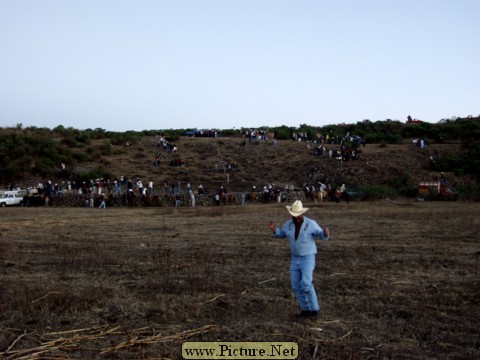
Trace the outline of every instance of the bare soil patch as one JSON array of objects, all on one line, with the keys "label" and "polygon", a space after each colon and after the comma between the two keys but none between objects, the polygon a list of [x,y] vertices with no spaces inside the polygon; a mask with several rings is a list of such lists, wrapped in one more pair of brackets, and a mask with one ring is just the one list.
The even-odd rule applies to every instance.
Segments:
[{"label": "bare soil patch", "polygon": [[471,359],[480,357],[479,325],[480,321],[479,253],[480,214],[478,203],[421,203],[399,202],[369,202],[310,204],[309,216],[332,229],[331,241],[319,241],[315,282],[322,306],[320,320],[296,322],[292,315],[299,310],[291,289],[288,270],[290,254],[286,240],[272,238],[266,224],[270,218],[281,224],[289,217],[283,204],[182,208],[109,208],[105,210],[82,208],[7,208],[0,212],[0,358],[97,359],[181,359],[181,345],[185,341],[297,341],[301,359],[425,359],[430,358]]}]

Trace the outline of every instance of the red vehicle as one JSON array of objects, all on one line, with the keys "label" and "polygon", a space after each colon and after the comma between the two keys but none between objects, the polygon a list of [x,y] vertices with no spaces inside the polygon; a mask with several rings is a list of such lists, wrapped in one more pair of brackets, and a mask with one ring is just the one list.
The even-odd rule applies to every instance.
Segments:
[{"label": "red vehicle", "polygon": [[418,185],[418,192],[420,196],[426,200],[457,200],[457,194],[454,189],[448,186],[448,184],[442,183],[439,181],[421,181]]},{"label": "red vehicle", "polygon": [[408,119],[406,122],[406,124],[418,123],[422,123],[424,122],[418,119]]}]

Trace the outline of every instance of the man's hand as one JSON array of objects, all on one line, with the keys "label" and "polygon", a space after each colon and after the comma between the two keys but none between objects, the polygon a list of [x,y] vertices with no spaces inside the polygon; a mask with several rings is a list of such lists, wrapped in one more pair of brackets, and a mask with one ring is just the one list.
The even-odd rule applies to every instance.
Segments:
[{"label": "man's hand", "polygon": [[325,237],[326,237],[328,238],[330,234],[330,231],[328,226],[327,226],[323,228],[324,232]]},{"label": "man's hand", "polygon": [[274,221],[270,221],[267,225],[267,227],[271,229],[273,233],[274,232],[276,231],[276,223]]}]

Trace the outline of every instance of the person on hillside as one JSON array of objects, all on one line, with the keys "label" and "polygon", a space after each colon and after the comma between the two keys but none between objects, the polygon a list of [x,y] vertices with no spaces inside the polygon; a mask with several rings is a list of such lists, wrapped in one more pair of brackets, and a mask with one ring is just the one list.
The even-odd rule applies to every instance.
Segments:
[{"label": "person on hillside", "polygon": [[100,197],[100,203],[99,208],[102,209],[102,208],[105,209],[106,207],[105,196],[102,194]]},{"label": "person on hillside", "polygon": [[175,207],[180,207],[181,201],[181,197],[180,193],[177,192],[174,198],[175,200]]},{"label": "person on hillside", "polygon": [[89,207],[92,208],[94,207],[94,195],[91,191],[89,194]]},{"label": "person on hillside", "polygon": [[143,195],[144,186],[142,182],[138,177],[137,180],[136,184],[138,192],[138,193],[140,196]]},{"label": "person on hillside", "polygon": [[320,227],[316,221],[304,216],[304,213],[310,209],[304,208],[301,200],[296,200],[292,205],[286,207],[292,218],[285,222],[282,228],[279,228],[274,221],[270,221],[267,225],[272,231],[275,238],[288,238],[291,251],[291,260],[290,267],[291,285],[300,306],[301,311],[295,317],[302,318],[317,319],[319,315],[320,307],[317,297],[316,291],[313,284],[313,274],[315,267],[315,259],[317,251],[316,238],[324,240],[328,240],[330,235],[329,227]]},{"label": "person on hillside", "polygon": [[321,194],[321,199],[323,200],[325,198],[327,186],[324,183],[320,182],[319,183],[319,191]]},{"label": "person on hillside", "polygon": [[444,172],[441,172],[439,179],[440,184],[442,185],[446,185],[447,183],[446,176],[445,178]]},{"label": "person on hillside", "polygon": [[103,183],[103,179],[99,179],[98,178],[97,182],[96,186],[97,184],[98,194],[101,195],[102,193]]}]

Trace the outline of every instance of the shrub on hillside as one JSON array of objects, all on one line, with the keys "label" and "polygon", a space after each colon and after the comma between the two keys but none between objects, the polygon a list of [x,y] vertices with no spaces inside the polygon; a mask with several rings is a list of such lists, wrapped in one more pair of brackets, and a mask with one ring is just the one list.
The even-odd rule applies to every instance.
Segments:
[{"label": "shrub on hillside", "polygon": [[290,128],[286,126],[280,126],[282,127],[274,128],[273,131],[275,134],[275,138],[279,140],[287,140],[292,138],[293,133],[292,128]]},{"label": "shrub on hillside", "polygon": [[109,139],[112,145],[124,145],[128,143],[131,145],[137,142],[139,138],[139,134],[138,136],[135,132],[128,131],[130,132],[120,133],[113,133],[110,137]]},{"label": "shrub on hillside", "polygon": [[412,177],[409,172],[405,172],[397,176],[389,179],[388,184],[392,189],[394,189],[397,194],[403,196],[412,197],[416,195],[418,191],[416,183],[412,181]]},{"label": "shrub on hillside", "polygon": [[35,160],[35,164],[33,168],[33,173],[40,176],[45,177],[47,177],[51,174],[57,163],[54,161],[47,158],[40,158]]},{"label": "shrub on hillside", "polygon": [[358,197],[362,200],[376,200],[388,198],[389,199],[395,199],[397,195],[395,191],[392,188],[380,185],[358,185]]},{"label": "shrub on hillside", "polygon": [[15,181],[16,176],[21,169],[14,163],[8,163],[0,172],[0,183],[10,183]]},{"label": "shrub on hillside", "polygon": [[64,145],[70,148],[74,148],[80,146],[74,137],[67,137],[63,139],[62,142]]},{"label": "shrub on hillside", "polygon": [[476,184],[474,185],[461,185],[456,187],[455,189],[456,191],[460,196],[462,200],[480,201],[480,185]]},{"label": "shrub on hillside", "polygon": [[165,131],[164,136],[165,139],[169,142],[174,142],[179,140],[180,139],[180,135],[178,132],[172,131]]},{"label": "shrub on hillside", "polygon": [[83,152],[72,152],[71,157],[73,159],[72,162],[66,162],[73,164],[77,162],[81,163],[87,161],[88,161],[89,158],[87,154]]}]

